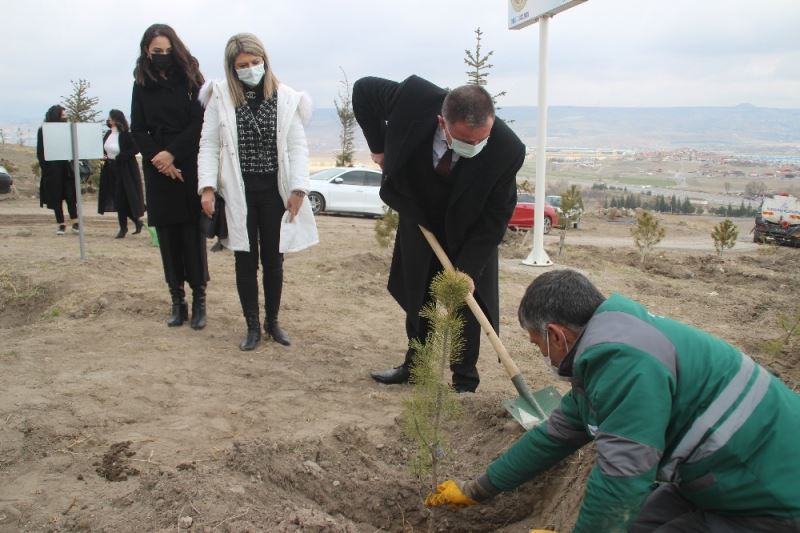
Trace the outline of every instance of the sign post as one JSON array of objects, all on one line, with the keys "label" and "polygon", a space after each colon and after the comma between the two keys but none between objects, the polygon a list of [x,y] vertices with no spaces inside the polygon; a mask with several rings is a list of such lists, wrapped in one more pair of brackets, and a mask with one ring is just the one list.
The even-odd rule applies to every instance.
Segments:
[{"label": "sign post", "polygon": [[509,29],[520,29],[539,22],[539,62],[538,85],[536,172],[535,187],[534,224],[533,226],[534,236],[533,248],[522,264],[533,266],[548,266],[553,264],[544,249],[544,207],[545,203],[547,114],[547,49],[549,20],[556,14],[586,1],[587,0],[509,0]]},{"label": "sign post", "polygon": [[79,165],[81,159],[102,159],[103,155],[102,136],[103,132],[101,123],[68,123],[48,122],[43,125],[42,131],[43,135],[45,160],[49,161],[58,160],[71,160],[74,174],[76,195],[76,205],[78,217],[80,256],[81,260],[86,259],[84,225],[82,207],[81,182]]}]

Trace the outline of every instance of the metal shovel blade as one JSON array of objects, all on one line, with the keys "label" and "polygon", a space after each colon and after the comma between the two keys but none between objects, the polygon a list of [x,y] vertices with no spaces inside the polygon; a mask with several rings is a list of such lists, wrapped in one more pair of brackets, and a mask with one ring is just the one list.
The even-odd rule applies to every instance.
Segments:
[{"label": "metal shovel blade", "polygon": [[529,401],[522,397],[518,397],[512,400],[503,400],[502,404],[509,414],[528,431],[546,419],[559,405],[561,398],[560,394],[552,385],[531,393],[531,394],[537,405],[541,408],[541,412]]}]

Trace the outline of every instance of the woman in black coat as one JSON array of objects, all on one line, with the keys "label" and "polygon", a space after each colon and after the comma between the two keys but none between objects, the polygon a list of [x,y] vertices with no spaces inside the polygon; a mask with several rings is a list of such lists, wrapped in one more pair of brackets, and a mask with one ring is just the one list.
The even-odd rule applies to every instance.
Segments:
[{"label": "woman in black coat", "polygon": [[[62,202],[66,201],[73,232],[78,234],[79,230],[77,208],[76,204],[77,198],[74,179],[74,173],[71,167],[70,161],[63,160],[59,161],[46,161],[44,152],[43,131],[40,126],[37,133],[37,146],[36,153],[40,168],[40,207],[46,206],[54,211],[55,216],[58,226],[57,235],[64,235],[66,228]],[[49,108],[45,116],[45,122],[66,122],[66,111],[61,105],[55,105]]]},{"label": "woman in black coat", "polygon": [[106,122],[110,130],[104,135],[104,146],[105,160],[101,170],[98,197],[98,213],[117,211],[120,228],[115,238],[124,238],[128,231],[127,222],[128,217],[135,225],[134,235],[140,233],[143,226],[141,219],[144,213],[143,194],[141,175],[135,156],[139,151],[129,131],[128,123],[122,111],[112,109]]},{"label": "woman in black coat", "polygon": [[197,191],[197,156],[204,111],[197,99],[198,91],[204,80],[197,62],[170,26],[155,23],[146,30],[140,43],[140,56],[135,64],[131,111],[131,132],[142,154],[148,223],[156,228],[165,276],[172,299],[172,313],[167,325],[179,326],[189,318],[183,283],[187,280],[193,291],[191,327],[198,330],[206,326],[205,286],[209,278],[208,274],[205,237],[199,229],[200,203]]}]

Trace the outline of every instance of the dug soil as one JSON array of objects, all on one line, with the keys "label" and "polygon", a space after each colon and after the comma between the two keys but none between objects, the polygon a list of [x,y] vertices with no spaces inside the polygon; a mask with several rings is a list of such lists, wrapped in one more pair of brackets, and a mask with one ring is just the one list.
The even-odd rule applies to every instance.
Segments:
[{"label": "dug soil", "polygon": [[[254,352],[240,352],[237,346],[246,329],[236,293],[231,252],[209,253],[208,326],[202,331],[164,325],[170,306],[158,251],[145,233],[116,240],[116,215],[86,216],[86,260],[80,260],[77,235],[56,236],[51,212],[38,207],[31,179],[21,178],[16,195],[0,202],[0,532],[33,531],[293,531],[332,532],[426,531],[429,516],[421,501],[430,487],[410,470],[414,444],[401,432],[399,421],[408,385],[379,386],[369,378],[369,371],[399,365],[405,346],[403,313],[385,290],[391,253],[375,244],[373,219],[318,216],[321,243],[312,249],[286,258],[281,324],[293,340],[290,348],[263,340]],[[664,217],[668,237],[643,268],[629,238],[629,221],[608,221],[590,214],[579,229],[568,233],[564,252],[554,268],[574,267],[587,274],[606,294],[617,290],[646,304],[651,311],[685,321],[737,344],[797,390],[800,385],[800,349],[795,335],[784,344],[786,318],[798,312],[800,250],[753,245],[744,219],[739,244],[720,258],[714,254],[709,234],[717,219],[702,217]],[[434,511],[438,531],[526,532],[533,527],[569,531],[578,513],[584,485],[594,458],[589,446],[539,478],[484,505],[468,509]],[[501,400],[516,394],[487,342],[478,365],[482,380],[477,394],[461,395],[465,415],[449,427],[451,447],[441,468],[445,476],[468,480],[523,434],[501,407]],[[551,384],[549,371],[516,322],[516,307],[527,284],[543,270],[522,265],[530,245],[511,232],[501,249],[501,338],[533,389]],[[545,237],[551,259],[557,256],[558,235]],[[94,212],[95,197],[84,196],[86,213]]]}]

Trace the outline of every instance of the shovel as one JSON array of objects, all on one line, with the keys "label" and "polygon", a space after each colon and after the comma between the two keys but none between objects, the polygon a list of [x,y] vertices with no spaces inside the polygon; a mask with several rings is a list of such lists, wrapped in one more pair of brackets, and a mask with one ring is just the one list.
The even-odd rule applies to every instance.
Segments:
[{"label": "shovel", "polygon": [[[506,400],[502,402],[508,413],[528,431],[545,420],[560,403],[561,396],[555,388],[550,386],[535,392],[531,392],[519,369],[510,356],[500,340],[491,324],[472,294],[468,293],[466,297],[466,303],[488,337],[509,377],[520,396],[512,400]],[[454,272],[455,269],[435,236],[430,231],[419,225],[420,229],[446,271]]]}]

